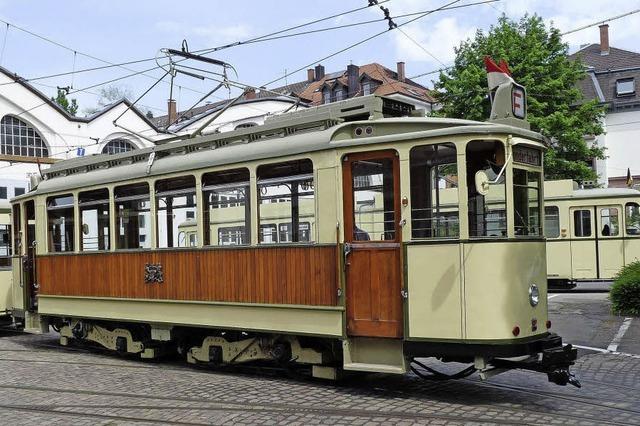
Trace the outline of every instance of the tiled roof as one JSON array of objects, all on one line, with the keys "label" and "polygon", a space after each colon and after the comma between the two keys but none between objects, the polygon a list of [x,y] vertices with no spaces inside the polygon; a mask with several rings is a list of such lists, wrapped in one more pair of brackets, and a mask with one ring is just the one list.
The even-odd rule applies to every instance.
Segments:
[{"label": "tiled roof", "polygon": [[602,55],[600,51],[600,44],[591,44],[581,49],[568,57],[575,60],[578,56],[587,65],[593,68],[596,72],[612,70],[631,67],[640,67],[640,53],[625,50],[611,47],[608,55]]},{"label": "tiled roof", "polygon": [[[581,49],[568,57],[572,59],[580,59],[588,68],[587,77],[579,82],[578,86],[581,90],[586,100],[596,99],[600,102],[608,104],[610,109],[617,109],[636,108],[640,107],[640,53],[633,52],[621,49],[610,47],[609,54],[602,56],[599,44],[591,44]],[[632,95],[618,96],[616,92],[616,82],[621,79],[627,79],[634,78],[636,90]]]}]

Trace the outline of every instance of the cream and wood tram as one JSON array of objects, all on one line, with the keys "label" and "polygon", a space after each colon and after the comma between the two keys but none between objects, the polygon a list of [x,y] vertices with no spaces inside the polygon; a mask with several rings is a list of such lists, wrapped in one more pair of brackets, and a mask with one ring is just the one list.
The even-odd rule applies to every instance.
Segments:
[{"label": "cream and wood tram", "polygon": [[571,180],[545,182],[545,235],[547,239],[547,265],[549,282],[560,287],[573,287],[577,281],[612,280],[622,267],[640,259],[640,191],[628,188],[609,188],[581,189]]},{"label": "cream and wood tram", "polygon": [[[471,363],[465,374],[478,371],[485,377],[508,368],[524,368],[547,373],[556,384],[577,383],[568,371],[577,352],[548,329],[545,245],[541,229],[543,139],[540,135],[516,126],[460,120],[410,117],[412,107],[392,99],[368,96],[270,118],[263,126],[168,143],[150,149],[64,161],[51,166],[35,189],[13,200],[15,244],[26,261],[15,260],[13,314],[29,330],[59,329],[62,344],[83,340],[150,359],[168,350],[181,352],[192,363],[226,364],[262,360],[308,365],[315,377],[334,378],[343,370],[405,374],[416,356]],[[503,94],[511,97],[510,85]]]}]

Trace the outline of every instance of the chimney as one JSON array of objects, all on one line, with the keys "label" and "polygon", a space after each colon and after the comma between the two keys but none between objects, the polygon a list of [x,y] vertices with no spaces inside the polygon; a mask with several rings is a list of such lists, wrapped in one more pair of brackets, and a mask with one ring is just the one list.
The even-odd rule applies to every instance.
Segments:
[{"label": "chimney", "polygon": [[176,101],[173,99],[169,99],[168,102],[168,124],[174,123],[176,121],[177,117],[177,110]]},{"label": "chimney", "polygon": [[351,64],[347,66],[347,84],[348,90],[347,97],[351,97],[356,95],[360,91],[359,76],[359,66]]},{"label": "chimney", "polygon": [[315,68],[315,80],[318,81],[324,78],[325,74],[325,70],[324,66],[320,65],[317,65]]},{"label": "chimney", "polygon": [[254,88],[245,88],[244,93],[244,99],[248,100],[255,99],[256,99],[256,92]]},{"label": "chimney", "polygon": [[397,62],[397,69],[398,81],[403,82],[405,81],[405,62]]},{"label": "chimney", "polygon": [[601,55],[608,55],[610,51],[609,40],[609,34],[608,30],[609,26],[608,24],[603,24],[599,26],[600,32],[600,51]]},{"label": "chimney", "polygon": [[307,72],[307,80],[308,82],[312,82],[315,81],[315,74],[314,69],[308,69]]}]

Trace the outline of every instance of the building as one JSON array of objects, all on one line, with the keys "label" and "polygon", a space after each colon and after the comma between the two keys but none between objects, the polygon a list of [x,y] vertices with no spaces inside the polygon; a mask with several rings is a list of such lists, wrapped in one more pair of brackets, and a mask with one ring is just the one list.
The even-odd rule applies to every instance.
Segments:
[{"label": "building", "polygon": [[[430,90],[406,77],[405,62],[397,62],[396,72],[377,63],[359,66],[351,64],[344,69],[336,72],[326,73],[323,64],[307,70],[307,79],[268,90],[260,90],[256,93],[252,90],[245,92],[245,99],[237,104],[243,108],[227,117],[219,117],[212,123],[219,126],[221,131],[233,130],[239,126],[261,125],[266,116],[282,112],[281,102],[292,103],[292,99],[298,99],[301,104],[295,107],[315,106],[327,103],[340,101],[358,96],[377,95],[393,98],[412,105],[429,113],[438,107]],[[179,114],[185,116],[171,130],[192,129],[196,126],[192,120],[201,120],[221,109],[229,101],[222,101],[198,107]],[[155,126],[162,127],[167,125],[169,115],[154,119]],[[189,122],[186,127],[183,123]],[[264,114],[260,115],[262,109]]]},{"label": "building", "polygon": [[587,77],[580,82],[579,86],[587,101],[597,99],[606,109],[603,125],[605,133],[596,137],[593,141],[606,149],[607,158],[603,160],[596,160],[594,166],[599,176],[599,183],[605,186],[616,187],[626,187],[627,170],[630,170],[636,184],[640,182],[640,114],[640,96],[637,87],[640,77],[640,53],[615,48],[609,45],[609,26],[604,24],[600,26],[600,43],[583,46],[579,51],[569,57],[581,60],[587,67]]}]

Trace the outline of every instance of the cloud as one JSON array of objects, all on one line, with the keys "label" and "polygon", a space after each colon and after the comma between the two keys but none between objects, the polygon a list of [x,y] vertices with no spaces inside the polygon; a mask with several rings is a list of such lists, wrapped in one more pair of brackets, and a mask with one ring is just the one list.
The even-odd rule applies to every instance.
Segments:
[{"label": "cloud", "polygon": [[[457,47],[461,41],[473,36],[476,30],[475,26],[469,26],[461,25],[457,18],[453,17],[448,17],[439,20],[428,27],[415,25],[409,25],[401,29],[409,36],[405,36],[402,32],[398,31],[394,33],[394,41],[398,58],[407,61],[426,62],[430,63],[436,67],[440,67],[443,63],[448,64],[454,60],[454,47]],[[409,39],[410,37],[427,50],[431,56]]]},{"label": "cloud", "polygon": [[247,38],[251,35],[250,26],[243,24],[238,24],[226,26],[216,25],[215,24],[202,26],[194,25],[176,21],[160,21],[155,23],[155,28],[162,32],[178,34],[182,37],[188,37],[204,44],[217,44],[230,42]]}]

